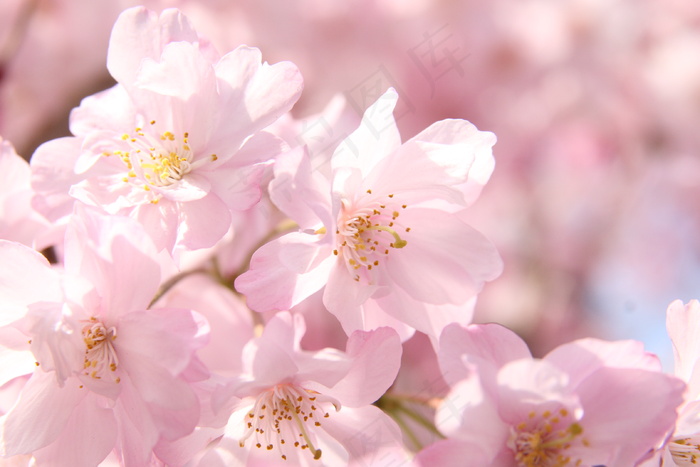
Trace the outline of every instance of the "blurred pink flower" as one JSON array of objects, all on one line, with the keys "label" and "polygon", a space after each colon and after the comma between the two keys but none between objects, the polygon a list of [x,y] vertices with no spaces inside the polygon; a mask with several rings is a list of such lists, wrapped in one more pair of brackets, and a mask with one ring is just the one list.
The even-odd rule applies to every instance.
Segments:
[{"label": "blurred pink flower", "polygon": [[440,341],[440,366],[452,389],[439,408],[436,417],[436,426],[451,439],[435,443],[419,455],[422,465],[431,465],[444,449],[467,452],[474,448],[494,466],[527,466],[582,465],[632,466],[642,459],[668,435],[676,419],[676,409],[681,402],[684,384],[676,378],[662,373],[656,357],[643,351],[641,344],[633,341],[606,342],[594,339],[583,339],[560,346],[540,360],[532,359],[524,342],[512,332],[496,324],[464,327],[454,324],[445,328]]},{"label": "blurred pink flower", "polygon": [[[37,364],[26,369],[31,375],[16,403],[2,419],[1,453],[6,456],[32,453],[40,464],[75,466],[97,465],[115,448],[125,464],[144,465],[151,457],[151,451],[160,438],[175,439],[192,431],[199,418],[199,405],[186,374],[199,365],[193,353],[206,343],[208,328],[201,318],[190,310],[173,308],[147,309],[159,285],[160,269],[155,248],[140,226],[129,218],[101,216],[80,208],[68,228],[66,236],[65,274],[52,270],[44,259],[28,248],[9,242],[0,244],[4,267],[0,279],[0,288],[4,303],[4,323],[26,334]],[[13,364],[14,354],[3,353],[3,366]]]},{"label": "blurred pink flower", "polygon": [[[491,148],[495,141],[493,134],[479,131],[465,120],[447,120],[436,123],[402,145],[392,114],[398,95],[391,89],[368,109],[359,128],[336,149],[331,159],[332,179],[314,169],[302,150],[293,151],[279,159],[270,188],[271,200],[297,223],[302,231],[286,235],[263,246],[253,256],[250,269],[236,280],[236,288],[247,296],[249,305],[257,311],[289,309],[325,286],[323,303],[339,320],[347,333],[390,325],[406,338],[417,328],[436,339],[443,326],[452,321],[469,323],[474,298],[486,281],[496,278],[501,270],[501,261],[493,245],[481,234],[452,214],[472,201],[478,186],[486,182],[482,168],[493,165],[482,161],[492,159]],[[478,175],[471,179],[472,167]]]}]

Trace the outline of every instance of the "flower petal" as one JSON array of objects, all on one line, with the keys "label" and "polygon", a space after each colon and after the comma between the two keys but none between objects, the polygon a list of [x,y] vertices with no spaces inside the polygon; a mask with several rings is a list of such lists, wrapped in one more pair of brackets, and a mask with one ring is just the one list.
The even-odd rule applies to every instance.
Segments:
[{"label": "flower petal", "polygon": [[334,170],[341,167],[359,169],[364,177],[371,172],[374,166],[398,148],[401,144],[400,136],[393,115],[393,111],[398,100],[398,93],[391,87],[371,105],[364,113],[360,126],[343,141],[336,149],[331,160],[331,165]]},{"label": "flower petal", "polygon": [[[480,291],[485,281],[498,277],[502,269],[502,262],[493,244],[480,233],[448,213],[435,209],[412,208],[403,210],[395,222],[395,228],[401,232],[401,237],[408,242],[405,247],[391,251],[385,262],[385,267],[395,283],[416,300],[434,304],[452,303],[457,304],[464,303]],[[404,232],[404,228],[410,228],[410,232]]]},{"label": "flower petal", "polygon": [[83,399],[87,393],[85,389],[78,388],[79,382],[76,378],[69,378],[63,387],[59,387],[54,374],[37,369],[24,387],[16,404],[2,419],[2,456],[10,456],[20,454],[28,454],[52,443],[64,432],[67,423],[76,407]]},{"label": "flower petal", "polygon": [[0,326],[5,326],[23,317],[26,313],[29,305],[36,302],[61,302],[63,295],[60,285],[60,279],[58,273],[52,269],[44,256],[30,248],[21,244],[0,239],[0,264],[4,265],[0,269]]},{"label": "flower petal", "polygon": [[134,7],[123,12],[116,21],[111,34],[108,52],[107,67],[111,75],[119,82],[128,86],[134,81],[143,58],[159,59],[165,45],[171,42],[184,41],[195,43],[198,39],[196,32],[191,26],[189,22],[179,11],[172,9],[165,10],[159,17],[156,13],[148,10],[143,7]]},{"label": "flower petal", "polygon": [[400,367],[402,350],[401,344],[398,334],[392,328],[384,327],[370,332],[356,331],[348,339],[346,351],[348,357],[353,361],[348,374],[328,391],[328,395],[337,398],[344,406],[355,407],[360,407],[371,404],[380,398],[393,383]]},{"label": "flower petal", "polygon": [[453,384],[471,374],[464,360],[465,355],[471,358],[479,358],[488,363],[495,368],[499,368],[512,361],[531,358],[530,352],[525,342],[513,332],[506,327],[496,324],[481,324],[464,327],[457,324],[452,324],[445,327],[441,335],[438,355],[440,367],[447,382]]},{"label": "flower petal", "polygon": [[113,449],[117,440],[117,424],[112,409],[101,407],[97,396],[88,394],[82,402],[76,406],[58,438],[50,445],[34,452],[38,465],[50,465],[58,467],[67,467],[97,465],[101,463]]}]

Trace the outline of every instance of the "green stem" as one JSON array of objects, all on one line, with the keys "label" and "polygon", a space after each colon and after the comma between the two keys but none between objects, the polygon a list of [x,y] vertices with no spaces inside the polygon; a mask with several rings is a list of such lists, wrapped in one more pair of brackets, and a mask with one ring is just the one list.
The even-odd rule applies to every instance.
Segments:
[{"label": "green stem", "polygon": [[[401,415],[404,415],[420,426],[427,430],[427,431],[441,439],[447,438],[443,434],[439,432],[432,422],[422,415],[414,410],[404,405],[411,396],[399,396],[389,393],[385,393],[374,405],[380,408],[394,419],[414,445],[420,450],[422,446],[414,431],[406,422]],[[424,399],[420,401],[427,405]]]},{"label": "green stem", "polygon": [[392,419],[396,421],[403,433],[408,437],[410,441],[414,446],[416,452],[420,451],[423,447],[417,436],[405,421],[400,417],[398,413],[394,412],[386,412]]},{"label": "green stem", "polygon": [[432,422],[419,413],[408,408],[400,404],[396,404],[396,409],[406,415],[421,426],[430,432],[442,439],[446,438],[443,434],[439,432]]}]

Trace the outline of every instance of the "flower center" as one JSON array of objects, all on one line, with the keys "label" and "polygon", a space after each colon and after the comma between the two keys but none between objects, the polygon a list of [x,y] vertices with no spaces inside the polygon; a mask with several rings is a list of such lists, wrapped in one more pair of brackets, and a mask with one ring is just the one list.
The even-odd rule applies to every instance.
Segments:
[{"label": "flower center", "polygon": [[700,461],[700,436],[692,436],[694,437],[689,437],[677,439],[668,444],[668,448],[674,462],[678,466],[696,466]]},{"label": "flower center", "polygon": [[118,367],[118,358],[112,343],[117,338],[116,327],[106,328],[103,323],[99,322],[96,318],[92,317],[82,329],[83,340],[86,346],[84,360],[84,374],[98,380],[108,377],[112,377],[115,383],[120,383],[120,377],[113,377]]},{"label": "flower center", "polygon": [[247,439],[253,437],[257,448],[264,448],[270,450],[277,448],[281,454],[281,458],[287,460],[285,449],[289,446],[311,451],[314,459],[320,459],[322,451],[314,446],[312,428],[321,426],[322,418],[329,418],[329,413],[325,411],[321,404],[328,406],[327,402],[331,402],[338,411],[340,404],[315,392],[289,384],[280,384],[266,391],[259,395],[252,409],[247,415],[245,420],[247,431],[238,443],[242,448]]},{"label": "flower center", "polygon": [[[367,283],[372,283],[371,271],[387,258],[391,250],[405,247],[408,243],[399,233],[410,233],[410,227],[402,226],[398,220],[401,209],[405,209],[407,205],[400,205],[393,200],[394,195],[390,193],[388,202],[370,200],[361,207],[353,207],[348,200],[343,199],[341,210],[337,224],[336,237],[337,248],[333,254],[343,257],[350,272],[358,282],[363,278]],[[371,195],[371,189],[366,192]]]},{"label": "flower center", "polygon": [[[560,467],[579,464],[565,453],[583,432],[583,427],[578,423],[570,419],[568,410],[561,408],[558,414],[553,414],[547,409],[538,416],[534,411],[529,414],[528,420],[520,423],[511,429],[511,435],[507,445],[515,454],[515,459],[519,467]],[[587,445],[587,440],[581,439],[582,444]]]},{"label": "flower center", "polygon": [[[107,157],[114,155],[118,156],[127,168],[127,174],[122,181],[142,186],[147,192],[153,188],[167,187],[182,179],[189,172],[206,163],[215,161],[219,158],[214,154],[201,158],[196,157],[189,144],[189,133],[185,131],[179,139],[170,130],[158,135],[153,135],[146,132],[140,127],[136,127],[133,134],[124,133],[121,137],[121,149],[110,152],[104,152],[103,155]],[[154,125],[156,120],[152,120],[149,124]]]}]

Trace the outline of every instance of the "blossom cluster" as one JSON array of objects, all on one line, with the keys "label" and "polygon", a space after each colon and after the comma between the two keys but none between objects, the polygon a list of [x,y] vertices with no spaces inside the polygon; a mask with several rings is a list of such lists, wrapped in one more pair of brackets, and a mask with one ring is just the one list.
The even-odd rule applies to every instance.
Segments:
[{"label": "blossom cluster", "polygon": [[673,302],[666,315],[676,357],[676,375],[663,373],[658,358],[634,341],[574,340],[536,359],[520,336],[499,324],[472,324],[475,302],[484,285],[500,276],[504,263],[492,242],[468,223],[470,211],[493,172],[495,135],[461,119],[440,120],[403,142],[393,116],[402,96],[389,87],[365,111],[360,121],[347,122],[333,106],[323,115],[348,136],[331,145],[293,137],[305,123],[289,114],[304,89],[300,71],[292,62],[266,63],[259,49],[242,45],[222,55],[177,9],[155,12],[139,6],[122,12],[112,30],[106,66],[116,85],[83,99],[70,115],[71,136],[45,141],[25,164],[7,141],[0,140],[3,187],[0,193],[0,465],[77,466],[110,465],[141,466],[325,465],[380,466],[619,466],[694,465],[700,458],[699,392],[695,364],[700,355],[700,303]]}]

